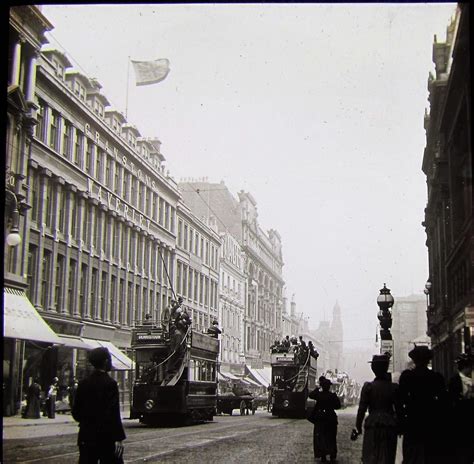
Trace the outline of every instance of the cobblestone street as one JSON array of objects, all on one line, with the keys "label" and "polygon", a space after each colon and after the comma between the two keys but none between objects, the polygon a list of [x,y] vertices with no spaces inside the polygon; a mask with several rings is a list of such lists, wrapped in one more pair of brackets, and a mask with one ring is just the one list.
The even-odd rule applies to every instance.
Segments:
[{"label": "cobblestone street", "polygon": [[[314,462],[312,455],[312,426],[307,420],[283,419],[274,418],[264,410],[258,410],[255,416],[217,416],[213,423],[204,424],[181,428],[151,428],[142,426],[135,420],[123,419],[127,435],[125,443],[125,462],[185,463],[190,464],[201,463],[204,455],[208,462],[229,463],[305,463]],[[5,463],[60,463],[67,459],[77,459],[76,437],[77,427],[70,415],[57,415],[55,419],[23,420],[19,417],[5,418],[3,434]],[[356,406],[339,411],[338,462],[342,464],[360,463],[362,441],[360,437],[356,442],[350,441],[349,436],[355,420]],[[399,457],[397,464],[402,461]]]}]

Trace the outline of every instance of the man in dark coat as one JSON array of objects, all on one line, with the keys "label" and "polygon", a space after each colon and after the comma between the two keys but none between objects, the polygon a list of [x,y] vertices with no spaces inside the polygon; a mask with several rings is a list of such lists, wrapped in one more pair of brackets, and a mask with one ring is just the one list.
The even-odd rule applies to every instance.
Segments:
[{"label": "man in dark coat", "polygon": [[74,419],[79,422],[78,444],[80,453],[79,464],[113,463],[118,462],[117,458],[122,456],[123,450],[122,440],[126,438],[121,420],[119,402],[119,394],[117,382],[107,374],[111,369],[111,356],[107,348],[102,347],[92,350],[89,354],[89,361],[95,369],[90,376],[80,382],[78,386],[72,412]]},{"label": "man in dark coat", "polygon": [[403,464],[445,463],[450,461],[445,459],[446,431],[448,416],[448,399],[444,379],[442,375],[429,369],[428,365],[432,357],[432,351],[426,346],[415,346],[408,354],[415,364],[415,368],[403,371],[399,380],[399,392],[398,408],[403,436]]},{"label": "man in dark coat", "polygon": [[456,360],[458,372],[450,379],[448,390],[452,408],[452,432],[456,464],[471,464],[474,460],[474,392],[472,375],[473,361],[473,356],[468,354],[462,354]]}]

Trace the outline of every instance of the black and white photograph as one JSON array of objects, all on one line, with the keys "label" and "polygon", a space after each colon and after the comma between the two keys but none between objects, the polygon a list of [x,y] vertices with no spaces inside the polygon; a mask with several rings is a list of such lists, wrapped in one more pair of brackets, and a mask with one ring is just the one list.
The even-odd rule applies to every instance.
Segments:
[{"label": "black and white photograph", "polygon": [[147,463],[298,464],[326,462],[345,464],[474,464],[474,235],[472,182],[470,4],[449,2],[415,3],[186,2],[158,3],[11,4],[2,11],[9,31],[3,47],[7,89],[3,130],[5,151],[3,314],[3,410],[2,463],[79,464]]}]

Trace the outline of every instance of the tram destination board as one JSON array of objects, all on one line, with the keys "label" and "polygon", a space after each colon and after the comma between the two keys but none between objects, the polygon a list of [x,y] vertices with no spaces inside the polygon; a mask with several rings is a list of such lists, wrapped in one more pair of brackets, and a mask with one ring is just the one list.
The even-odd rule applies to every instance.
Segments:
[{"label": "tram destination board", "polygon": [[160,344],[165,342],[164,335],[161,329],[145,329],[143,330],[137,329],[133,331],[132,339],[132,343],[141,345],[152,344]]}]

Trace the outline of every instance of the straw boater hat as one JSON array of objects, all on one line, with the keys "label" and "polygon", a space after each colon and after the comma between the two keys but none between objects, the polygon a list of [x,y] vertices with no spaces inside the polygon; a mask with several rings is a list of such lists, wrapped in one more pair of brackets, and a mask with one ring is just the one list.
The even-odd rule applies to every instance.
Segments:
[{"label": "straw boater hat", "polygon": [[416,346],[408,353],[408,356],[414,361],[427,361],[431,360],[433,355],[432,350],[427,347],[429,346],[424,345],[418,346],[414,345]]}]

